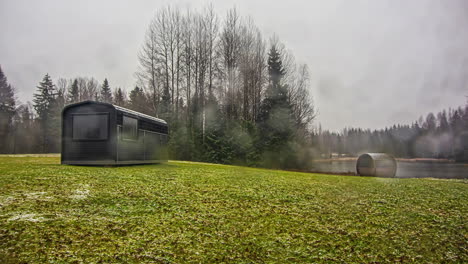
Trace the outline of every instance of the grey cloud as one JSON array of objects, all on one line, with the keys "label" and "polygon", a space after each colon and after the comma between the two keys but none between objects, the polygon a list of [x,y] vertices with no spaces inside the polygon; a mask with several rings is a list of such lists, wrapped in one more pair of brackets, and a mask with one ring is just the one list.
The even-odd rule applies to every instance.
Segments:
[{"label": "grey cloud", "polygon": [[[378,128],[398,123],[410,123],[422,115],[465,103],[468,90],[468,2],[463,0],[440,1],[436,0],[397,0],[271,1],[238,0],[234,1],[212,1],[221,19],[228,8],[236,6],[240,14],[251,16],[267,37],[274,33],[293,51],[298,62],[306,63],[310,66],[312,78],[312,94],[319,109],[318,121],[325,128],[338,130],[346,126],[358,126],[368,128]],[[0,63],[11,83],[16,86],[22,101],[31,100],[36,85],[47,72],[55,78],[71,78],[77,76],[93,76],[101,82],[106,76],[113,86],[131,88],[135,83],[134,73],[137,66],[137,56],[147,25],[157,9],[169,3],[185,8],[189,7],[199,9],[207,2],[203,0],[197,1],[63,1],[55,0],[33,1],[0,1],[0,23],[4,25],[0,45]]]}]

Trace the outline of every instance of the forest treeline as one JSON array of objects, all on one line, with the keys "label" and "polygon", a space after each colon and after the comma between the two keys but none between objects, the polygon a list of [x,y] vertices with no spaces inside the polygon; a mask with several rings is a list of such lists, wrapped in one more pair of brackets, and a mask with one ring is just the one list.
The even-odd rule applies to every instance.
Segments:
[{"label": "forest treeline", "polygon": [[310,162],[310,125],[316,115],[309,91],[309,74],[307,66],[296,63],[292,53],[275,37],[266,40],[251,19],[240,16],[234,8],[221,20],[210,5],[201,11],[188,10],[183,12],[177,8],[167,7],[159,10],[147,29],[144,42],[138,54],[139,66],[136,72],[137,84],[127,95],[125,89],[117,88],[111,89],[108,80],[98,81],[94,78],[78,77],[71,80],[60,78],[55,82],[47,74],[38,85],[32,103],[18,106],[12,101],[5,111],[7,118],[2,130],[5,135],[1,148],[2,152],[58,152],[60,148],[60,112],[64,105],[85,100],[91,100],[114,103],[149,115],[165,119],[170,127],[169,147],[171,159],[196,160],[280,168],[295,168],[304,167]]},{"label": "forest treeline", "polygon": [[266,39],[250,18],[240,16],[235,9],[230,9],[222,19],[209,6],[200,11],[188,10],[184,11],[171,7],[159,9],[147,29],[144,41],[138,53],[139,66],[135,74],[137,81],[135,87],[128,92],[125,88],[113,87],[107,79],[99,81],[91,77],[78,77],[71,79],[58,78],[55,82],[47,73],[39,83],[32,102],[21,104],[16,101],[15,92],[0,69],[0,153],[47,153],[60,151],[60,112],[65,105],[86,100],[91,100],[111,103],[166,120],[170,128],[169,152],[172,159],[189,160],[279,168],[307,169],[311,164],[312,158],[335,153],[355,155],[363,151],[381,151],[407,157],[441,157],[454,158],[457,154],[457,142],[467,144],[462,131],[468,131],[468,112],[466,107],[442,113],[436,117],[431,114],[422,122],[417,122],[410,126],[396,126],[383,130],[346,129],[341,134],[311,128],[316,112],[310,93],[310,78],[307,65],[297,63],[292,53],[275,37]]},{"label": "forest treeline", "polygon": [[328,157],[333,153],[354,156],[367,152],[382,152],[391,154],[396,157],[407,158],[436,158],[449,159],[459,161],[468,161],[468,102],[464,107],[460,107],[453,109],[443,110],[435,114],[429,113],[425,118],[421,117],[410,125],[396,125],[383,129],[377,130],[373,130],[357,128],[348,128],[338,133],[327,131],[315,130],[313,138],[316,138],[316,149],[325,156]]}]

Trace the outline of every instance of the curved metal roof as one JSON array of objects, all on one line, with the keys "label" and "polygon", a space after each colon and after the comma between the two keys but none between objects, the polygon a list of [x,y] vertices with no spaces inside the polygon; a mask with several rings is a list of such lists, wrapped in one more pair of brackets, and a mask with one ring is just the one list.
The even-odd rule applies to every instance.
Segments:
[{"label": "curved metal roof", "polygon": [[116,105],[112,105],[115,109],[120,111],[134,115],[148,119],[165,124],[167,124],[167,122],[165,120],[154,117],[138,112],[125,108]]},{"label": "curved metal roof", "polygon": [[76,103],[65,106],[63,110],[65,110],[69,108],[85,104],[98,104],[110,106],[114,108],[119,111],[130,114],[136,116],[144,118],[157,122],[167,125],[167,123],[165,120],[154,117],[141,113],[132,110],[119,106],[107,103],[94,101],[88,100]]}]

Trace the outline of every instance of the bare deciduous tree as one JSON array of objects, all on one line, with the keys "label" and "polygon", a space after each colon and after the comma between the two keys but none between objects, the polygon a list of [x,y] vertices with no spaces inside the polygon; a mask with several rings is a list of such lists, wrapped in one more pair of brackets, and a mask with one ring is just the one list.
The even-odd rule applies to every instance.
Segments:
[{"label": "bare deciduous tree", "polygon": [[220,68],[225,85],[224,101],[225,99],[225,110],[228,119],[233,119],[237,117],[238,109],[235,98],[237,94],[238,89],[236,81],[237,81],[237,72],[239,53],[241,48],[240,37],[240,18],[235,8],[228,11],[228,12],[224,22],[224,26],[221,32],[220,38],[219,49],[221,60],[221,64]]}]

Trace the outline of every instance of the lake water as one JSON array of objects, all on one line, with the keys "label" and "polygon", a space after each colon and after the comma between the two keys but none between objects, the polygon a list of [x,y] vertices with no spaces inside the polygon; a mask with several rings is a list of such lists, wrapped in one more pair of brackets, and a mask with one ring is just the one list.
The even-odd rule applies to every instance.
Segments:
[{"label": "lake water", "polygon": [[[468,164],[448,163],[413,162],[397,161],[397,167],[396,178],[422,178],[426,177],[439,178],[468,179]],[[356,160],[348,160],[344,161],[338,160],[336,161],[322,161],[314,163],[314,171],[328,173],[356,173]]]}]

